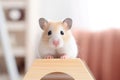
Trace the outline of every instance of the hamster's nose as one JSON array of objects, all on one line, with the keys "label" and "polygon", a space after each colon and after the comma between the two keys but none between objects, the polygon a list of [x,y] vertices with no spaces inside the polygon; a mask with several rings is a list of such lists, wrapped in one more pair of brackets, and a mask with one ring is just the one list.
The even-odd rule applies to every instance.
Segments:
[{"label": "hamster's nose", "polygon": [[55,44],[56,48],[59,44],[59,40],[54,40],[53,43],[54,46]]}]

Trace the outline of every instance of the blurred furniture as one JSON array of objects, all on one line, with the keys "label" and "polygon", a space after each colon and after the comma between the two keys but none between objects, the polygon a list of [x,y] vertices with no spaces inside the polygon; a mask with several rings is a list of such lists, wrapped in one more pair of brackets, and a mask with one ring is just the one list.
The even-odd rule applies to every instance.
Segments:
[{"label": "blurred furniture", "polygon": [[85,60],[85,61],[89,67],[96,79],[97,80],[120,80],[120,29],[108,29],[110,30],[106,30],[98,32],[92,32],[85,30],[74,30],[73,32],[75,37],[77,41],[78,47],[80,51],[79,52],[78,57],[84,60]]},{"label": "blurred furniture", "polygon": [[[25,38],[26,36],[25,35],[27,26],[26,28],[27,21],[26,20],[26,14],[25,16],[26,12],[26,0],[10,0],[12,1],[8,0],[1,0],[1,5],[3,6],[3,10],[5,14],[7,29],[8,27],[8,32],[10,35],[10,40],[12,44],[13,50],[13,54],[16,56],[21,57],[19,56],[23,57],[26,55],[24,55],[25,53]],[[1,52],[0,52],[0,53],[3,53]],[[3,50],[0,50],[1,51]]]},{"label": "blurred furniture", "polygon": [[[82,60],[78,59],[36,59],[33,63],[31,67],[27,73],[26,74],[23,80],[33,80],[31,79],[38,80],[81,80],[79,79],[86,80],[94,80],[94,79],[90,73],[88,69]],[[51,74],[49,73],[53,73],[55,72],[59,72],[64,73],[70,76],[69,78],[67,75],[67,77],[64,75],[59,76],[58,73],[55,74],[51,76],[48,76],[48,79],[47,76],[45,75]],[[44,78],[45,76],[46,76],[46,78]]]},{"label": "blurred furniture", "polygon": [[[25,52],[26,48],[26,30],[27,32],[26,28],[27,29],[26,25],[27,23],[26,16],[27,0],[0,0],[1,1],[1,5],[5,14],[4,13],[6,20],[6,21],[4,25],[6,25],[7,31],[8,36],[9,34],[9,41],[11,44],[12,50],[10,54],[14,56],[15,57],[16,65],[17,63],[17,68],[20,74],[20,75],[24,75],[24,66],[25,68],[24,63],[26,62],[24,62],[26,54],[25,55],[26,51]],[[4,57],[3,59],[1,58],[5,55],[2,54],[5,54],[4,50],[2,50],[3,48],[1,44],[1,41],[0,43],[0,65],[2,65],[0,69],[1,69],[0,72],[0,80],[1,78],[1,74],[5,75],[7,77],[6,65],[4,63]]]},{"label": "blurred furniture", "polygon": [[7,66],[8,72],[10,76],[10,79],[13,80],[19,80],[19,76],[16,64],[14,56],[12,52],[11,43],[10,42],[10,38],[8,33],[8,29],[7,29],[5,17],[3,9],[0,3],[0,17],[1,15],[0,24],[0,40],[1,38],[3,48],[4,54],[3,54],[5,58]]}]

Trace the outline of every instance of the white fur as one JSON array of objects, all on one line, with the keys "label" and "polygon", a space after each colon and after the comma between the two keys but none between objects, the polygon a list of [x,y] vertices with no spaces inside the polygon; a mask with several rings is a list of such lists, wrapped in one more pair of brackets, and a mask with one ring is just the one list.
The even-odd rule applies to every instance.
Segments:
[{"label": "white fur", "polygon": [[77,54],[78,52],[76,43],[73,37],[72,35],[68,42],[65,42],[62,48],[57,49],[58,54],[59,53],[63,53],[68,54],[66,55],[70,58],[76,58],[77,56]]},{"label": "white fur", "polygon": [[[63,53],[67,55],[69,59],[70,58],[76,58],[77,57],[78,49],[77,51],[77,46],[74,38],[70,31],[69,32],[70,36],[71,34],[69,41],[68,42],[64,42],[61,36],[63,36],[58,34],[60,33],[57,33],[53,35],[52,36],[50,40],[49,39],[49,44],[45,45],[47,44],[45,43],[41,40],[40,39],[39,48],[39,54],[41,58],[44,58],[45,56],[52,55],[57,54],[55,53],[63,54]],[[55,45],[52,44],[52,40],[55,39],[58,38],[60,42],[60,44],[57,48],[53,46]],[[52,46],[47,46],[50,44]]]}]

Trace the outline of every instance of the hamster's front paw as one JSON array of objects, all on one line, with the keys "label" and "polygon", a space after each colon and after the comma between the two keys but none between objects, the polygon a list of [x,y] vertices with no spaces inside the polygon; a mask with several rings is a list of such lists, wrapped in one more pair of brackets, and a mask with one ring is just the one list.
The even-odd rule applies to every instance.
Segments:
[{"label": "hamster's front paw", "polygon": [[54,57],[50,55],[46,56],[45,55],[44,59],[53,59]]},{"label": "hamster's front paw", "polygon": [[68,56],[65,54],[60,57],[62,59],[68,59]]}]

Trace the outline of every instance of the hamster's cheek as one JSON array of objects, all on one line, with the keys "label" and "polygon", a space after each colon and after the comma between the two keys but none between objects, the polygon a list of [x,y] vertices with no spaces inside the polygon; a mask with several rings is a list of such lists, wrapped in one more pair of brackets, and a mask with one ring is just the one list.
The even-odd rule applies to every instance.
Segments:
[{"label": "hamster's cheek", "polygon": [[59,47],[58,45],[59,48],[63,47],[64,43],[63,39],[61,37],[59,40]]},{"label": "hamster's cheek", "polygon": [[53,39],[51,37],[49,40],[49,47],[54,48],[56,47],[53,45]]}]

